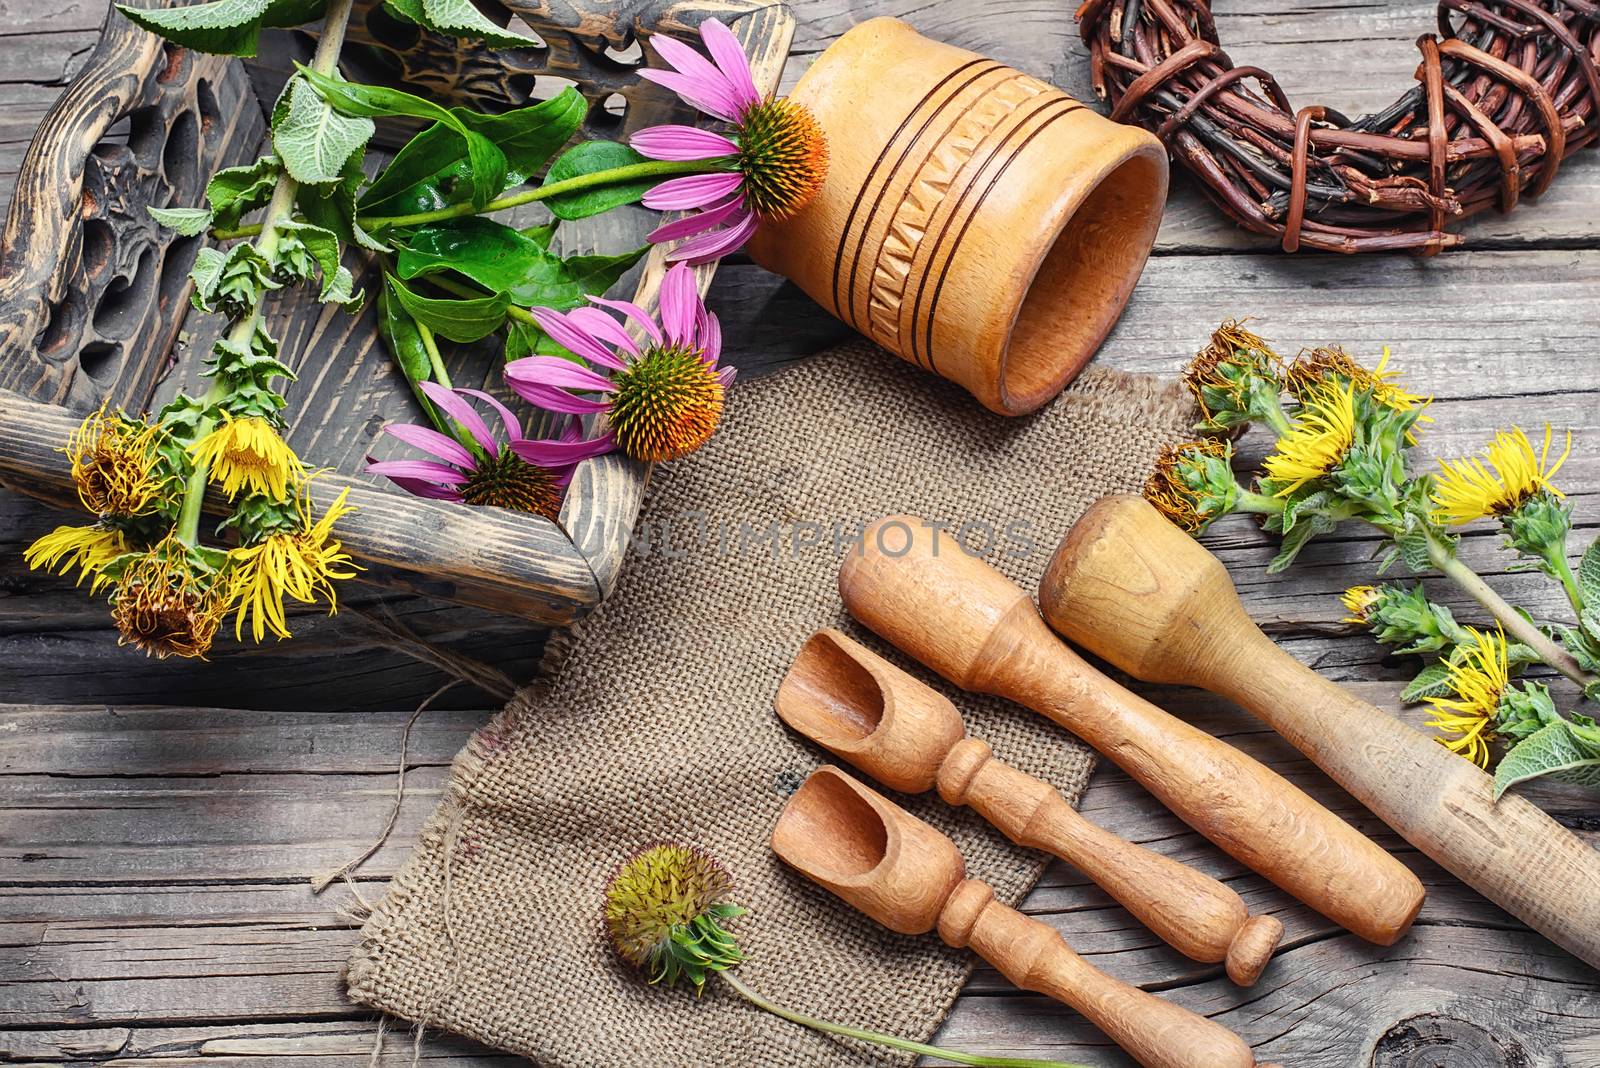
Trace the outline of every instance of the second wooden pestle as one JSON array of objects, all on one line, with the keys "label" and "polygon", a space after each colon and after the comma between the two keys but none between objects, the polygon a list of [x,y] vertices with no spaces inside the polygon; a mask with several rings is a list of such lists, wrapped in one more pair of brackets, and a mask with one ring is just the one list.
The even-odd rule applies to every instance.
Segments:
[{"label": "second wooden pestle", "polygon": [[838,583],[847,608],[862,623],[963,689],[1002,696],[1052,718],[1109,757],[1200,833],[1298,899],[1369,941],[1390,945],[1408,929],[1423,901],[1423,888],[1414,874],[1365,836],[1264,765],[1122,688],[1086,663],[1047,627],[1027,593],[986,563],[965,553],[953,537],[923,519],[900,515],[867,527],[861,548],[844,558]]}]

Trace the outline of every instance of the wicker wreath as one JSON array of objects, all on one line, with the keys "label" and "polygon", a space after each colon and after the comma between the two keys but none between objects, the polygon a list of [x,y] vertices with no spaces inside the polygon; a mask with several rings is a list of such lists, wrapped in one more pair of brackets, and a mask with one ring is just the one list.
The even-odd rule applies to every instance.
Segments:
[{"label": "wicker wreath", "polygon": [[1326,106],[1293,107],[1271,74],[1253,66],[1236,67],[1220,46],[1207,0],[1087,0],[1077,14],[1081,35],[1090,49],[1094,90],[1113,105],[1112,119],[1138,123],[1160,136],[1172,154],[1200,179],[1212,200],[1248,230],[1279,236],[1285,252],[1304,246],[1347,253],[1404,249],[1431,255],[1465,240],[1444,230],[1447,223],[1493,206],[1508,213],[1524,193],[1536,197],[1551,184],[1564,158],[1600,138],[1600,4],[1592,0],[1440,0],[1439,35],[1420,36],[1419,83],[1388,108],[1353,121]]}]

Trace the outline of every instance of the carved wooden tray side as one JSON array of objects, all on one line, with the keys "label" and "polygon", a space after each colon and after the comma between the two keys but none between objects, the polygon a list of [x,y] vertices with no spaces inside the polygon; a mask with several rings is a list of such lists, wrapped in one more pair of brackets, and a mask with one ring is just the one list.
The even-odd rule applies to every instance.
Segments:
[{"label": "carved wooden tray side", "polygon": [[[0,484],[65,504],[72,497],[60,446],[83,413],[105,401],[139,411],[195,384],[199,361],[222,324],[189,308],[187,275],[202,238],[178,239],[149,220],[145,207],[196,205],[211,171],[255,158],[266,134],[260,90],[275,82],[266,47],[260,63],[200,55],[166,45],[112,11],[94,55],[45,120],[24,158],[0,258]],[[558,525],[537,516],[419,500],[356,473],[384,420],[419,418],[413,397],[377,339],[371,307],[353,318],[293,291],[269,304],[269,324],[301,376],[290,388],[290,440],[309,462],[333,469],[316,482],[315,497],[329,500],[347,486],[357,510],[340,527],[346,547],[367,569],[362,579],[559,624],[584,614],[610,591],[623,562],[649,469],[617,454],[584,463],[574,479]],[[602,4],[509,0],[498,13],[520,19],[546,46],[501,52],[406,27],[364,2],[353,22],[350,77],[401,84],[454,102],[492,109],[520,106],[574,84],[591,103],[584,134],[614,138],[641,126],[693,117],[672,95],[637,79],[632,71],[655,58],[647,37],[655,29],[690,38],[704,17],[721,17],[745,43],[759,87],[775,89],[794,28],[788,8],[752,0]],[[652,218],[636,209],[561,228],[566,243],[615,251],[640,244]],[[499,352],[484,344],[451,353],[458,384],[499,386]],[[632,284],[636,301],[653,309],[665,267],[663,252],[654,249],[618,288]],[[370,294],[376,281],[371,266],[351,256],[349,264]],[[278,41],[281,59],[305,33],[294,31]],[[716,266],[696,271],[703,292]]]}]

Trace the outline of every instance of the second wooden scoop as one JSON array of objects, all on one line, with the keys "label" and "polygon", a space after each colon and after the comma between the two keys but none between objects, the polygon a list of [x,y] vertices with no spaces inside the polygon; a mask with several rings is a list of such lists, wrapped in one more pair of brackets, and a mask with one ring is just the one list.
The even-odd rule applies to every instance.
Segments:
[{"label": "second wooden scoop", "polygon": [[1049,630],[1027,593],[985,562],[964,552],[955,538],[922,519],[902,515],[868,526],[860,549],[845,557],[838,580],[845,603],[853,617],[965,690],[999,695],[1040,712],[1078,735],[1124,769],[1196,830],[1303,902],[1369,941],[1389,945],[1408,929],[1423,901],[1423,888],[1414,874],[1366,837],[1268,767],[1122,688],[1089,665]]},{"label": "second wooden scoop", "polygon": [[776,694],[776,711],[788,725],[891,788],[914,794],[935,788],[948,804],[970,806],[1019,845],[1047,851],[1076,866],[1169,944],[1194,960],[1225,963],[1229,977],[1243,986],[1255,983],[1282,935],[1282,924],[1271,916],[1251,916],[1239,895],[1218,881],[1186,865],[1126,841],[1086,820],[1049,784],[994,759],[986,742],[967,736],[960,715],[950,700],[837,630],[826,629],[806,641]]},{"label": "second wooden scoop", "polygon": [[1256,627],[1245,610],[1222,563],[1139,497],[1107,497],[1088,510],[1059,546],[1041,586],[1040,603],[1053,628],[1142,680],[1199,686],[1227,697],[1261,718],[1418,849],[1472,887],[1584,961],[1600,969],[1600,854],[1523,797],[1508,793],[1495,801],[1491,777],[1423,734],[1319,675],[1279,648]]},{"label": "second wooden scoop", "polygon": [[837,769],[826,766],[813,773],[787,803],[772,834],[772,847],[782,860],[883,925],[903,934],[923,934],[935,928],[949,946],[971,948],[1020,988],[1044,994],[1075,1008],[1146,1068],[1249,1068],[1255,1063],[1251,1048],[1226,1027],[1104,974],[1073,952],[1053,929],[995,900],[989,885],[965,877],[964,859],[945,835]]}]

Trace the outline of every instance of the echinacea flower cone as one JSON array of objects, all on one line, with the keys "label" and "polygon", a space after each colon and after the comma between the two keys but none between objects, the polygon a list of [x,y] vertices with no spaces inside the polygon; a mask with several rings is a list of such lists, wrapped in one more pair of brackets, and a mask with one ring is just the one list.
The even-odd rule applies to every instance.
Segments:
[{"label": "echinacea flower cone", "polygon": [[1052,399],[1090,358],[1123,311],[1154,241],[1166,195],[1168,159],[1158,140],[1144,130],[1111,122],[1053,87],[992,60],[922,37],[903,22],[880,17],[857,24],[820,55],[789,95],[826,132],[829,150],[826,178],[807,204],[786,218],[763,218],[747,248],[758,264],[789,278],[831,313],[896,355],[960,384],[996,413],[1022,415]]}]

